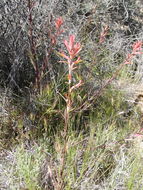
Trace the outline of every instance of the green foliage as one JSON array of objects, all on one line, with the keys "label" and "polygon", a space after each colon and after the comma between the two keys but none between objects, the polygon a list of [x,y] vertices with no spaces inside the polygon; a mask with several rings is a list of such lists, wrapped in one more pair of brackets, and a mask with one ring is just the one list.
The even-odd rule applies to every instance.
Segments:
[{"label": "green foliage", "polygon": [[[11,97],[12,101],[5,102],[5,97],[0,97],[0,107],[5,106],[5,110],[0,111],[0,189],[9,189],[48,190],[94,189],[105,190],[127,189],[131,190],[138,189],[142,189],[142,181],[143,177],[142,166],[142,133],[140,129],[142,126],[142,114],[135,108],[135,104],[127,102],[129,92],[122,91],[122,84],[126,87],[134,82],[138,82],[141,78],[142,74],[132,74],[140,70],[141,62],[140,57],[142,44],[139,32],[140,28],[140,21],[135,18],[140,6],[135,9],[136,2],[130,1],[126,3],[122,1],[104,1],[98,0],[94,2],[85,0],[73,1],[59,1],[57,6],[54,0],[49,2],[39,1],[34,4],[32,0],[28,0],[28,5],[21,1],[13,1],[9,0],[8,4],[2,0],[2,18],[4,16],[1,27],[3,32],[0,35],[1,42],[0,65],[0,72],[2,87],[4,82],[13,89]],[[68,41],[62,39],[69,33],[71,34]],[[75,42],[75,35],[72,34],[77,34],[78,39],[82,44]],[[129,50],[133,41],[138,41],[132,45],[132,50]],[[81,59],[78,54],[81,49],[82,46]],[[128,108],[132,108],[130,114],[128,114]],[[58,16],[63,14],[63,18]],[[139,14],[137,18],[142,18]],[[64,59],[61,61],[60,56]]]},{"label": "green foliage", "polygon": [[19,180],[19,184],[25,183],[24,184],[25,188],[30,189],[28,190],[42,189],[39,186],[37,181],[39,169],[43,159],[43,155],[41,155],[41,147],[39,148],[35,146],[31,152],[27,150],[26,151],[23,145],[17,149],[16,156],[17,163],[16,164],[16,175],[17,175]]}]

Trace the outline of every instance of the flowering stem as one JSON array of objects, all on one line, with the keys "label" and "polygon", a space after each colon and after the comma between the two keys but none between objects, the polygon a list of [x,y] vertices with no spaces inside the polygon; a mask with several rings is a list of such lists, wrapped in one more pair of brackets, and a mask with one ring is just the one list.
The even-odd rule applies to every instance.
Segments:
[{"label": "flowering stem", "polygon": [[132,51],[131,54],[128,54],[127,57],[124,62],[120,64],[115,72],[113,73],[111,78],[110,78],[106,81],[104,83],[99,90],[94,93],[91,98],[88,99],[88,103],[87,101],[85,102],[77,109],[76,108],[76,112],[77,110],[81,110],[82,108],[82,111],[87,110],[92,104],[94,100],[102,94],[104,90],[118,75],[125,65],[131,64],[132,59],[137,55],[143,54],[142,49],[142,45],[143,43],[140,41],[138,41],[134,43],[132,47]]},{"label": "flowering stem", "polygon": [[[64,114],[64,123],[63,140],[64,140],[62,150],[61,160],[60,177],[60,190],[61,190],[64,188],[65,178],[64,173],[64,169],[66,161],[67,149],[68,137],[68,133],[70,125],[70,114],[72,106],[72,99],[71,94],[73,90],[80,87],[81,85],[81,81],[75,85],[72,86],[72,79],[73,71],[76,69],[75,64],[77,64],[81,61],[79,56],[75,62],[74,60],[81,49],[80,43],[74,43],[75,41],[75,37],[76,36],[72,35],[69,37],[69,41],[68,43],[65,39],[64,43],[67,49],[69,55],[65,55],[64,53],[58,53],[67,60],[68,68],[68,87],[67,94],[65,98],[66,104],[66,106]],[[64,60],[63,62],[65,62]]]}]

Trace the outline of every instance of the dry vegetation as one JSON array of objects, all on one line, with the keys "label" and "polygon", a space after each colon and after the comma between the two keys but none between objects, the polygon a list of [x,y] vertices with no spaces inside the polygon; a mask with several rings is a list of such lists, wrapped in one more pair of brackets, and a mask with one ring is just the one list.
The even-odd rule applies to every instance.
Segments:
[{"label": "dry vegetation", "polygon": [[142,53],[143,29],[142,20],[143,6],[141,0],[136,1],[131,0],[31,0],[0,0],[0,7],[0,190],[7,190],[106,190],[143,190],[143,184],[143,142],[143,120],[142,116],[143,92],[142,88],[143,74]]}]

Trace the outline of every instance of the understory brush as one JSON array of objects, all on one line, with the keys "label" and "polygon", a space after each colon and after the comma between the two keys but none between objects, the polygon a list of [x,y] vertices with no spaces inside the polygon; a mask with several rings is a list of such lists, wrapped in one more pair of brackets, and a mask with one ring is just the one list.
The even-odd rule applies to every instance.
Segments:
[{"label": "understory brush", "polygon": [[[112,100],[112,105],[110,105],[113,112],[112,118],[107,114],[99,112],[91,114],[89,122],[87,126],[88,134],[82,131],[77,134],[77,132],[72,130],[70,131],[66,145],[66,158],[64,167],[65,181],[65,185],[64,189],[110,189],[142,189],[142,174],[141,170],[142,164],[142,140],[143,136],[140,130],[139,118],[135,115],[131,118],[125,118],[123,117],[121,122],[121,116],[113,113],[115,108],[111,107],[117,103]],[[27,189],[31,190],[38,189],[53,189],[58,186],[58,180],[61,165],[59,165],[62,154],[63,141],[61,135],[55,135],[53,140],[47,138],[43,139],[35,140],[30,141],[27,139],[16,145],[9,150],[2,149],[1,153],[0,166],[0,185],[1,189]],[[102,103],[100,107],[105,108],[106,104]]]},{"label": "understory brush", "polygon": [[[68,190],[73,189],[100,189],[112,190],[115,189],[142,189],[142,173],[140,169],[142,166],[142,141],[143,135],[141,130],[140,119],[139,115],[133,112],[131,116],[126,117],[123,113],[126,112],[127,107],[127,103],[124,102],[124,95],[114,89],[110,89],[105,91],[104,98],[100,97],[96,103],[98,106],[92,109],[86,121],[85,128],[79,131],[71,128],[68,133],[68,138],[66,142],[66,157],[64,165],[64,189]],[[25,134],[21,140],[8,150],[4,149],[1,150],[0,165],[0,189],[27,189],[31,190],[38,189],[59,189],[59,179],[61,168],[60,164],[63,148],[63,138],[60,133],[55,133],[52,138],[46,135],[45,137],[33,138],[29,139]]]},{"label": "understory brush", "polygon": [[[140,21],[135,21],[135,15],[131,10],[132,6],[136,4],[131,0],[126,4],[120,1],[120,3],[111,1],[98,1],[94,4],[92,1],[86,2],[86,0],[73,1],[54,1],[48,2],[31,0],[27,0],[27,4],[23,1],[13,1],[9,0],[9,2],[4,1],[4,6],[1,13],[7,17],[3,20],[8,24],[1,23],[3,32],[0,37],[2,44],[0,55],[2,62],[0,69],[1,80],[0,83],[2,91],[0,95],[0,189],[19,190],[100,190],[139,190],[143,189],[143,167],[142,161],[143,153],[142,148],[143,132],[142,128],[143,123],[142,112],[138,108],[138,104],[142,105],[142,92],[137,95],[129,90],[132,87],[136,92],[135,83],[141,84],[142,78],[142,34],[140,31]],[[120,18],[126,15],[126,23],[122,21],[118,22],[113,17],[113,13]],[[19,10],[18,5],[23,11],[23,15]],[[101,18],[104,11],[105,13],[105,18]],[[128,28],[123,29],[128,23]],[[129,25],[130,21],[135,24]],[[140,9],[137,6],[136,12]],[[11,14],[14,15],[11,21]],[[138,30],[134,30],[138,26]]]}]

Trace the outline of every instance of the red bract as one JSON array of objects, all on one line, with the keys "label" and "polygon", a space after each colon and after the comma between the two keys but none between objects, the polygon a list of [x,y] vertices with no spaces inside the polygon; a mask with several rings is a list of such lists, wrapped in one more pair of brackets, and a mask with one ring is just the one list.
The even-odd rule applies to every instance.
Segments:
[{"label": "red bract", "polygon": [[56,19],[55,23],[56,29],[59,29],[63,23],[63,21],[62,17],[60,17]]},{"label": "red bract", "polygon": [[[57,53],[61,56],[67,60],[65,61],[61,61],[59,62],[68,63],[68,81],[69,85],[71,85],[72,79],[72,75],[73,71],[78,67],[74,66],[81,62],[80,56],[79,58],[78,56],[75,60],[75,58],[81,49],[81,47],[80,43],[75,43],[75,35],[70,35],[69,37],[69,41],[65,40],[64,39],[64,43],[67,49],[68,53],[68,55],[67,55],[63,52]],[[73,85],[75,86],[69,88],[69,89],[70,94],[72,90],[79,87],[81,84],[81,80],[77,85]]]},{"label": "red bract", "polygon": [[63,33],[63,29],[62,31],[61,26],[62,26],[64,22],[62,18],[63,17],[60,17],[56,19],[55,22],[55,31],[54,35],[51,35],[51,41],[53,45],[55,45],[57,41],[58,36],[62,34],[60,33]]},{"label": "red bract", "polygon": [[133,51],[137,51],[137,50],[141,51],[142,45],[143,43],[140,41],[138,41],[134,43],[133,46]]},{"label": "red bract", "polygon": [[66,40],[64,40],[64,43],[67,49],[71,59],[72,59],[78,54],[81,49],[81,47],[80,43],[75,43],[75,35],[70,35],[69,38],[69,42]]},{"label": "red bract", "polygon": [[132,54],[134,55],[138,54],[142,54],[143,52],[141,52],[142,50],[142,45],[143,43],[140,41],[138,41],[133,44],[133,49]]},{"label": "red bract", "polygon": [[127,60],[126,58],[125,64],[130,64],[132,59],[135,55],[143,54],[142,47],[143,43],[140,41],[138,41],[134,43],[132,47],[133,49],[132,48],[132,53],[127,55]]}]

